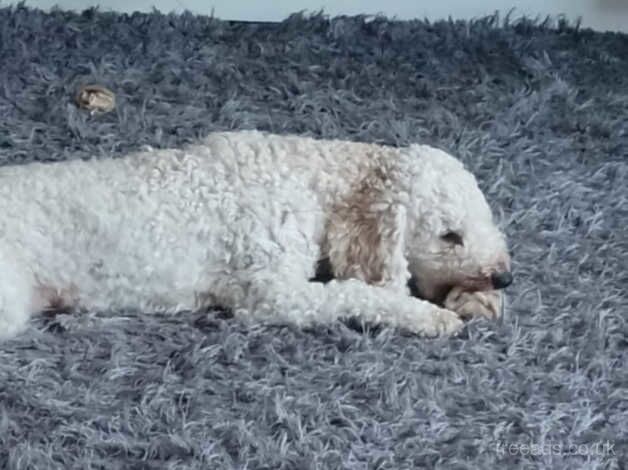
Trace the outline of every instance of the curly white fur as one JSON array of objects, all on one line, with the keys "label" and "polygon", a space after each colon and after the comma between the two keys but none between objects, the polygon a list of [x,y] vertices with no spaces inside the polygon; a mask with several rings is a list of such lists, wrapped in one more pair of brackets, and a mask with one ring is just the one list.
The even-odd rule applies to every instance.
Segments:
[{"label": "curly white fur", "polygon": [[[412,274],[419,282],[418,288],[424,298],[435,300],[456,285],[465,291],[491,291],[491,273],[510,269],[506,245],[475,179],[456,159],[441,151],[421,144],[399,149],[369,144],[279,136],[247,131],[212,134],[197,145],[178,150],[151,150],[116,159],[33,164],[0,168],[0,337],[9,337],[23,329],[31,312],[64,305],[95,309],[131,308],[143,311],[177,312],[216,303],[231,308],[238,316],[305,324],[354,315],[371,322],[383,322],[426,335],[455,332],[463,324],[456,313],[408,295],[407,284]],[[336,280],[326,284],[308,282],[321,258],[328,258]],[[454,231],[464,243],[443,239],[443,234]]]}]

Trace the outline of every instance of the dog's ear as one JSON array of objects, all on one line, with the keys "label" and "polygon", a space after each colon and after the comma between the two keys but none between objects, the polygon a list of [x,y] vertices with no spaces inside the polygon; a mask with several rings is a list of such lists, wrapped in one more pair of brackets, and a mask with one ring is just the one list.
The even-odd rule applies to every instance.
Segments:
[{"label": "dog's ear", "polygon": [[409,276],[407,261],[404,252],[405,247],[406,213],[405,207],[393,198],[384,174],[378,173],[364,180],[360,186],[353,191],[349,197],[337,204],[328,222],[326,237],[327,252],[334,276],[338,279],[356,278],[371,284],[406,290]]}]

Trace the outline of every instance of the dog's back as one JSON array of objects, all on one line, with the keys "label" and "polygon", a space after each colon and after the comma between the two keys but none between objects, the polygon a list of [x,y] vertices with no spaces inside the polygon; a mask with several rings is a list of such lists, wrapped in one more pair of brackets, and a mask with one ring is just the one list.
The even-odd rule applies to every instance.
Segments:
[{"label": "dog's back", "polygon": [[296,222],[312,233],[320,233],[322,226],[320,220],[326,198],[325,184],[349,185],[337,176],[340,165],[358,165],[350,159],[360,144],[278,136],[252,132],[212,134],[200,143],[183,149],[149,150],[114,159],[79,160],[0,167],[0,269],[13,269],[35,286],[35,304],[46,306],[48,299],[37,298],[37,292],[77,291],[82,304],[96,308],[127,307],[173,310],[196,307],[195,292],[240,268],[232,255],[257,231],[257,238],[269,241],[283,230],[278,226],[287,211],[296,215]]}]

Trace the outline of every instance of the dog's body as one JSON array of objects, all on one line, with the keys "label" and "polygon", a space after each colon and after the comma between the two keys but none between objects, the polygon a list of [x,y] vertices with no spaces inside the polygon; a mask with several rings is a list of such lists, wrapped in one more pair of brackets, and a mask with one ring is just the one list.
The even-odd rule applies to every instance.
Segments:
[{"label": "dog's body", "polygon": [[[424,283],[426,298],[436,296],[437,287],[467,285],[467,290],[490,291],[490,273],[509,269],[505,244],[471,175],[454,158],[424,145],[398,149],[367,144],[268,135],[253,131],[213,134],[200,143],[181,150],[150,150],[123,158],[0,167],[0,337],[8,337],[23,329],[31,312],[62,306],[103,310],[120,308],[173,312],[217,304],[232,308],[237,315],[302,324],[356,315],[368,321],[384,322],[426,335],[456,331],[462,323],[456,314],[432,303],[409,297],[406,286],[411,273],[423,278],[447,277],[446,282]],[[431,258],[436,253],[432,248],[416,258],[411,251],[421,244],[421,223],[435,232],[439,223],[465,224],[464,217],[477,218],[482,224],[469,266],[453,266],[453,251],[439,268]],[[439,188],[427,191],[425,201],[420,200],[424,181],[458,173],[466,206],[461,213],[446,206],[458,198],[444,197],[448,222],[429,219],[438,208]],[[309,282],[320,258],[329,258],[336,280],[325,285]],[[478,216],[463,213],[478,206]],[[465,276],[456,280],[452,272],[457,270]],[[458,253],[463,262],[470,256]]]}]

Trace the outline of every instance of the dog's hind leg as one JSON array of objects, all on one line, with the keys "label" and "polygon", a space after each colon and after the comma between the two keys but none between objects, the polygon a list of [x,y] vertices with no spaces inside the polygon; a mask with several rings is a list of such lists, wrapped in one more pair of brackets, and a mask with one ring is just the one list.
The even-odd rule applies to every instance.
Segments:
[{"label": "dog's hind leg", "polygon": [[19,269],[19,266],[9,260],[4,253],[0,252],[0,340],[4,340],[15,336],[26,328],[31,313],[33,300],[33,289],[32,282],[23,270]]}]

